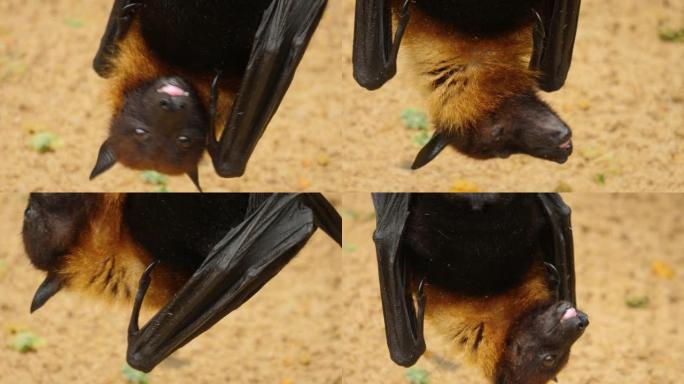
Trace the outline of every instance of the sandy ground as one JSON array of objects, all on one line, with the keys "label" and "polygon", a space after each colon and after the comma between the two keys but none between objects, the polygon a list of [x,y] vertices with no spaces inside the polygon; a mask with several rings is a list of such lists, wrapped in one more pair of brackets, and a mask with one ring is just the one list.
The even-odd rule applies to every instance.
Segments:
[{"label": "sandy ground", "polygon": [[[7,0],[0,3],[0,130],[4,136],[0,144],[2,159],[0,167],[1,191],[152,191],[156,188],[143,183],[139,172],[118,166],[92,183],[87,180],[95,161],[98,149],[107,134],[110,111],[104,102],[105,81],[99,78],[90,67],[111,9],[111,0],[43,0],[37,1]],[[222,179],[215,174],[208,158],[200,164],[200,176],[204,189],[210,191],[335,191],[341,159],[336,123],[340,114],[336,91],[340,64],[339,2],[330,5],[279,111],[270,124],[251,159],[245,176],[239,179]],[[62,141],[56,152],[40,155],[27,147],[33,131],[55,133]],[[174,191],[195,191],[192,183],[185,177],[171,178],[169,188]]]},{"label": "sandy ground", "polygon": [[[658,37],[659,24],[681,27],[684,23],[684,0],[641,1],[637,0],[584,0],[572,67],[565,87],[558,93],[542,95],[560,114],[573,129],[575,152],[567,164],[561,165],[521,155],[502,160],[475,161],[449,148],[427,167],[415,172],[408,169],[419,149],[412,139],[416,132],[404,128],[399,116],[405,108],[426,108],[406,60],[406,51],[400,52],[397,76],[378,91],[369,92],[357,86],[351,75],[353,1],[344,2],[344,70],[341,91],[347,101],[343,120],[342,139],[345,157],[344,167],[344,191],[445,191],[464,181],[483,191],[553,191],[561,184],[574,191],[680,191],[684,186],[683,156],[684,120],[684,44],[662,42]],[[602,174],[605,183],[596,182]]]},{"label": "sandy ground", "polygon": [[[590,315],[591,324],[581,339],[575,344],[568,367],[559,375],[559,382],[564,384],[677,383],[681,381],[681,370],[684,365],[684,330],[681,319],[684,314],[684,226],[683,215],[684,197],[679,195],[650,195],[568,194],[563,197],[573,210],[578,306]],[[345,264],[343,286],[344,307],[349,309],[342,328],[344,379],[344,383],[406,383],[405,369],[391,363],[386,347],[374,249],[371,236],[375,226],[370,199],[365,193],[352,196],[344,195]],[[450,355],[448,346],[426,323],[426,339],[431,357],[419,359],[417,366],[428,371],[431,383],[483,383],[479,376]],[[673,279],[660,278],[652,270],[653,261],[665,262],[676,273]],[[626,306],[626,297],[647,296],[651,302],[646,308],[632,309]]]},{"label": "sandy ground", "polygon": [[[335,243],[319,231],[293,261],[246,304],[161,364],[149,377],[151,383],[265,383],[288,384],[311,383],[335,383],[341,381],[339,315],[343,309],[338,296],[341,278],[339,263],[341,252]],[[0,195],[0,313],[0,383],[126,383],[120,371],[125,360],[126,335],[130,306],[110,308],[90,298],[85,298],[75,293],[61,292],[44,307],[33,315],[29,315],[29,307],[33,294],[45,276],[30,265],[24,253],[20,237],[21,223],[27,196],[20,194]],[[44,339],[47,344],[34,353],[21,354],[6,347],[12,338],[11,329],[30,330]]]}]

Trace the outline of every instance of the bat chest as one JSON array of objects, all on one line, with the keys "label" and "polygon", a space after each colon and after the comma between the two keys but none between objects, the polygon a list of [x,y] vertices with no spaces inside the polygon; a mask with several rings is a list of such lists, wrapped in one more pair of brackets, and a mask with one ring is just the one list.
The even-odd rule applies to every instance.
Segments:
[{"label": "bat chest", "polygon": [[242,194],[230,195],[171,195],[162,197],[144,194],[129,194],[124,204],[124,221],[135,241],[152,257],[163,262],[166,268],[189,275],[197,269],[210,253],[215,244],[225,237],[231,229],[243,221],[247,210],[248,196]]},{"label": "bat chest", "polygon": [[504,0],[418,0],[415,5],[428,18],[440,23],[451,26],[463,32],[484,35],[501,33],[515,29],[532,21],[533,14],[532,9],[539,9],[540,0],[518,0],[514,1]]},{"label": "bat chest", "polygon": [[449,291],[472,295],[484,295],[501,293],[520,283],[531,266],[541,258],[542,246],[540,242],[543,226],[542,212],[536,199],[516,196],[514,202],[498,209],[485,207],[480,211],[473,212],[461,206],[455,207],[452,203],[433,198],[424,199],[416,198],[407,221],[400,251],[406,254],[419,278],[426,277],[428,282]]},{"label": "bat chest", "polygon": [[156,55],[169,64],[197,71],[208,71],[219,69],[235,72],[243,71],[247,63],[255,35],[260,23],[263,12],[270,5],[270,0],[249,1],[245,0],[231,1],[214,0],[188,1],[177,0],[175,1],[148,1],[139,12],[143,37],[147,45]]}]

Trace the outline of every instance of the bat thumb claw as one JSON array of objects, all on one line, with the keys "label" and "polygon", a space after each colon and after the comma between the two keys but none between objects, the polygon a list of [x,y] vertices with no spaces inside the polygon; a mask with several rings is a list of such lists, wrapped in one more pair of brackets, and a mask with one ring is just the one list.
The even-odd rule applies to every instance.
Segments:
[{"label": "bat thumb claw", "polygon": [[156,266],[161,262],[156,260],[147,266],[140,279],[139,287],[136,296],[129,324],[129,340],[136,337],[140,331],[139,326],[139,313],[146,293],[151,282],[151,274]]}]

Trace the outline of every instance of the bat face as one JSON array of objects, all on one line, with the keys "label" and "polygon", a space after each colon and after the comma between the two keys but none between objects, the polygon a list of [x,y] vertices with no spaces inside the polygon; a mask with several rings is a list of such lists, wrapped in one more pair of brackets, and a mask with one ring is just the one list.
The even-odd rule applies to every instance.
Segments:
[{"label": "bat face", "polygon": [[153,83],[139,87],[128,94],[121,112],[113,118],[110,135],[101,148],[97,163],[91,175],[93,178],[106,171],[117,162],[134,169],[147,170],[149,169],[172,175],[187,173],[195,182],[198,163],[204,151],[208,126],[207,115],[191,86],[180,78],[160,78]]},{"label": "bat face", "polygon": [[25,210],[22,233],[25,249],[30,260],[36,268],[46,271],[52,270],[59,262],[61,256],[65,254],[78,239],[78,235],[87,222],[88,215],[94,204],[95,197],[91,195],[77,194],[31,194],[28,205]]},{"label": "bat face", "polygon": [[472,157],[480,159],[498,158],[506,158],[513,154],[523,154],[560,163],[566,162],[573,149],[571,138],[571,130],[553,111],[533,94],[528,94],[509,98],[504,101],[498,110],[494,113],[489,114],[479,121],[473,129],[465,130],[463,134],[455,137],[453,144],[458,150]]},{"label": "bat face", "polygon": [[568,361],[571,347],[576,340],[582,335],[589,323],[588,316],[582,312],[574,308],[568,302],[559,302],[542,311],[526,316],[517,326],[508,342],[508,348],[504,353],[502,366],[497,375],[496,383],[503,384],[543,384],[555,378],[556,374],[563,368]]}]

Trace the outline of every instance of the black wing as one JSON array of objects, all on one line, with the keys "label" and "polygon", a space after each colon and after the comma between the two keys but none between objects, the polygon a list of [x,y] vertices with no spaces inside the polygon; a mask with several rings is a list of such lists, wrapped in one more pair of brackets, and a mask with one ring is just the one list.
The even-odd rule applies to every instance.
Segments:
[{"label": "black wing", "polygon": [[307,193],[302,195],[303,202],[315,213],[315,225],[320,228],[341,246],[342,244],[342,221],[341,217],[332,204],[320,193]]},{"label": "black wing", "polygon": [[316,213],[297,195],[274,194],[249,201],[254,209],[243,222],[231,230],[214,248],[200,267],[168,304],[149,320],[141,330],[138,326],[138,318],[141,305],[150,282],[150,274],[157,262],[148,267],[141,279],[130,322],[127,360],[132,367],[148,372],[173,352],[207,330],[217,322],[244,303],[283,268],[302,248],[316,229]]},{"label": "black wing", "polygon": [[117,48],[117,44],[127,33],[133,20],[135,10],[142,5],[142,0],[115,0],[113,5],[105,31],[101,39],[101,43],[93,62],[93,67],[96,73],[102,77],[107,78],[111,70],[111,60],[116,54]]},{"label": "black wing", "polygon": [[400,253],[400,242],[406,220],[409,214],[410,194],[372,194],[377,216],[377,227],[373,237],[376,244],[377,259],[379,271],[381,295],[387,342],[392,360],[403,367],[413,365],[424,352],[426,348],[423,332],[423,326],[425,299],[420,287],[417,297],[418,309],[414,307],[407,261]]},{"label": "black wing", "polygon": [[[216,171],[221,177],[238,177],[244,174],[246,164],[263,132],[278,108],[293,78],[297,67],[325,9],[327,0],[302,1],[298,0],[275,0],[265,12],[256,34],[250,57],[232,112],[219,141],[213,131],[209,136],[208,149]],[[215,92],[212,92],[212,108],[211,115],[215,115]]]},{"label": "black wing", "polygon": [[409,20],[409,0],[406,0],[402,9],[393,42],[392,37],[392,20],[390,4],[392,0],[357,0],[356,4],[353,49],[353,76],[360,85],[370,90],[379,88],[396,74],[396,61],[401,41]]},{"label": "black wing", "polygon": [[546,258],[545,262],[553,266],[557,272],[558,294],[559,300],[563,300],[571,302],[576,307],[575,278],[573,239],[571,223],[571,209],[566,205],[558,194],[538,194],[543,205],[553,236],[553,241],[551,245],[552,253],[546,252]]},{"label": "black wing", "polygon": [[540,10],[535,10],[537,19],[534,29],[534,48],[530,64],[531,68],[541,71],[539,83],[541,89],[548,92],[556,91],[562,87],[566,79],[571,63],[578,21],[581,0],[545,0]]}]

